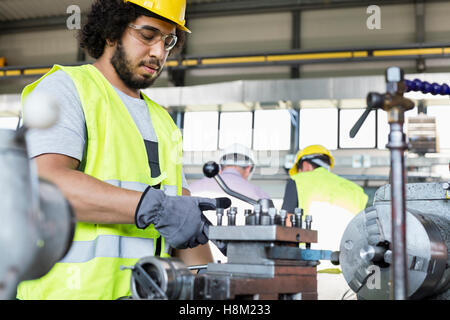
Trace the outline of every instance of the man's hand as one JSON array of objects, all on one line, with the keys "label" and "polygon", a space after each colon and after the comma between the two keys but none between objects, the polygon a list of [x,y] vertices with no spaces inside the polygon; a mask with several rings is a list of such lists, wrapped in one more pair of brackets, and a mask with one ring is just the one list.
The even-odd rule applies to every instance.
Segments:
[{"label": "man's hand", "polygon": [[[208,240],[207,234],[208,220],[202,213],[203,211],[216,209],[217,200],[215,199],[185,196],[166,196],[163,191],[149,187],[144,192],[136,209],[135,218],[135,223],[138,228],[144,229],[152,223],[171,246],[178,249],[191,248],[195,247],[200,244],[205,244]],[[231,200],[224,205],[228,208],[231,204]]]}]

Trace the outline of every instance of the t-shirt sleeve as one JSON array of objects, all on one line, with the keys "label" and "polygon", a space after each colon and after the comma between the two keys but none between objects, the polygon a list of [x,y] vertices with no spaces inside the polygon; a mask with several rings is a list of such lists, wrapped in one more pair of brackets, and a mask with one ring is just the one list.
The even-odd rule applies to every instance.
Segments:
[{"label": "t-shirt sleeve", "polygon": [[298,198],[296,185],[295,181],[290,179],[287,183],[285,189],[284,197],[283,200],[282,209],[286,210],[289,213],[294,213],[295,208],[299,207],[298,206]]},{"label": "t-shirt sleeve", "polygon": [[182,188],[189,190],[190,190],[185,176],[184,169],[182,172]]},{"label": "t-shirt sleeve", "polygon": [[84,149],[86,133],[85,119],[78,93],[72,79],[64,72],[60,70],[44,78],[36,87],[34,91],[52,96],[57,101],[59,109],[59,118],[55,125],[47,129],[30,129],[27,134],[27,140],[29,155],[32,158],[47,153],[54,153],[66,155],[82,161]]}]

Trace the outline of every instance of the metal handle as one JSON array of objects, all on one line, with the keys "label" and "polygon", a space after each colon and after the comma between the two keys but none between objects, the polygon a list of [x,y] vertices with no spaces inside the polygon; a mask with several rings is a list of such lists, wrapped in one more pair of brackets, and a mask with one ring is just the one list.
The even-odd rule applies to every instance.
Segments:
[{"label": "metal handle", "polygon": [[203,168],[203,172],[206,176],[210,178],[214,178],[223,191],[231,196],[232,196],[246,202],[251,204],[254,205],[258,203],[257,201],[251,198],[245,196],[230,189],[225,183],[222,178],[218,175],[219,170],[219,166],[216,162],[210,161],[205,164]]}]

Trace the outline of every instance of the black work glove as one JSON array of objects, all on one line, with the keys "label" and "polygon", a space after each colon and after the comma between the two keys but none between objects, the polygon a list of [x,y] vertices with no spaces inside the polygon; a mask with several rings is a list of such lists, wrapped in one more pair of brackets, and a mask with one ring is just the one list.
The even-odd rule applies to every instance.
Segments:
[{"label": "black work glove", "polygon": [[135,223],[138,228],[145,230],[151,223],[171,246],[178,249],[192,248],[200,244],[204,244],[208,241],[207,230],[209,220],[201,212],[208,210],[215,210],[219,200],[221,208],[226,205],[225,209],[231,205],[231,201],[227,199],[228,201],[205,198],[186,196],[168,196],[161,190],[148,187],[143,194],[136,209],[135,216]]}]

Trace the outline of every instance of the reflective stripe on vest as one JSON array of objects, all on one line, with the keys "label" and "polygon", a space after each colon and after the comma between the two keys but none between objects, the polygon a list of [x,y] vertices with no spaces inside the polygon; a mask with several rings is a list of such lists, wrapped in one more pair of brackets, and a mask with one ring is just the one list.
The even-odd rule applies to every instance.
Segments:
[{"label": "reflective stripe on vest", "polygon": [[99,235],[95,240],[89,241],[74,241],[67,255],[59,262],[62,263],[82,263],[98,257],[111,258],[115,258],[138,259],[145,256],[154,256],[154,239],[145,238],[127,237],[112,235]]},{"label": "reflective stripe on vest", "polygon": [[[137,182],[124,181],[114,180],[106,180],[105,182],[109,183],[110,184],[121,188],[143,192],[150,185],[146,184]],[[162,189],[166,195],[172,196],[176,196],[177,194],[177,186],[168,185],[164,185],[163,184]]]},{"label": "reflective stripe on vest", "polygon": [[[160,185],[162,190],[168,195],[182,195],[182,140],[181,133],[166,110],[142,94],[148,108],[158,143],[158,154],[161,174],[157,177],[152,177],[144,140],[126,107],[113,87],[98,69],[92,65],[86,65],[74,67],[66,67],[55,65],[50,72],[24,89],[22,95],[22,106],[30,94],[43,78],[61,69],[71,77],[79,95],[86,123],[87,133],[86,150],[79,170],[97,179],[119,187],[143,192],[148,186]],[[43,278],[23,282],[18,286],[18,299],[114,299],[130,295],[130,270],[120,270],[121,265],[127,266],[134,265],[142,256],[154,255],[157,242],[161,243],[160,257],[169,257],[170,247],[151,224],[146,230],[139,229],[133,224],[97,224],[78,222],[76,227],[73,245],[67,256],[58,263]]]},{"label": "reflective stripe on vest", "polygon": [[106,180],[103,182],[106,182],[117,187],[123,188],[125,189],[137,191],[141,192],[145,191],[145,189],[150,185],[142,183],[130,181],[110,180]]}]

